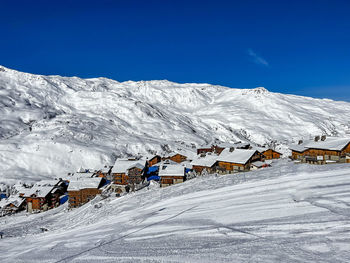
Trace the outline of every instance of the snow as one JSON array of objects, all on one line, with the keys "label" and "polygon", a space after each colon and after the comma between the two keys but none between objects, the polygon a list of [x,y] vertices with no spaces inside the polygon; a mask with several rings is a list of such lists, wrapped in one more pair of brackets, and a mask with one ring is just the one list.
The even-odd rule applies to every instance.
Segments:
[{"label": "snow", "polygon": [[252,165],[258,167],[259,168],[263,166],[263,165],[267,165],[268,163],[260,161],[255,161],[257,162],[253,162]]},{"label": "snow", "polygon": [[321,134],[343,136],[350,132],[349,112],[350,103],[345,102],[274,93],[264,89],[237,89],[208,84],[185,83],[181,84],[163,80],[151,81],[135,81],[120,82],[104,78],[85,79],[56,76],[46,76],[23,73],[3,67],[0,74],[0,182],[15,184],[20,177],[23,182],[32,182],[50,178],[61,177],[69,172],[77,171],[80,167],[87,167],[98,170],[106,165],[112,165],[117,158],[134,155],[159,154],[163,156],[173,151],[195,151],[196,146],[212,143],[234,143],[239,141],[268,146],[274,141],[283,153],[288,153],[289,144]]},{"label": "snow", "polygon": [[24,197],[30,197],[34,195],[37,197],[43,198],[47,196],[54,188],[54,186],[38,186],[34,185],[32,188],[25,193]]},{"label": "snow", "polygon": [[95,177],[93,178],[82,178],[79,180],[73,180],[69,182],[68,189],[66,190],[71,191],[77,191],[83,189],[87,189],[98,188],[101,182],[102,178],[100,177]]},{"label": "snow", "polygon": [[250,150],[238,149],[234,149],[231,153],[229,148],[225,148],[220,154],[217,158],[218,161],[233,163],[242,164],[246,164],[251,157],[256,153],[256,150]]},{"label": "snow", "polygon": [[307,143],[307,144],[303,146],[306,148],[325,149],[331,150],[340,151],[346,147],[350,142],[350,138],[334,138],[330,137],[332,138],[326,138],[324,141],[320,140],[316,142],[315,141]]},{"label": "snow", "polygon": [[13,204],[16,208],[17,206],[17,208],[21,206],[21,205],[25,200],[25,199],[18,196],[12,195],[10,197],[3,199],[0,200],[0,208],[3,208],[11,204]]},{"label": "snow", "polygon": [[191,162],[192,165],[208,167],[212,167],[216,162],[218,158],[218,156],[216,155],[207,155],[203,157],[201,157],[199,156]]},{"label": "snow", "polygon": [[164,164],[159,167],[159,175],[160,177],[165,176],[184,176],[185,174],[185,168],[183,165],[179,164],[172,164],[166,165],[168,164]]},{"label": "snow", "polygon": [[[44,213],[28,215],[24,212],[13,216],[0,218],[0,224],[4,237],[0,243],[0,262],[7,262],[165,262],[334,262],[350,262],[350,238],[348,234],[350,230],[349,209],[350,195],[348,189],[350,181],[348,164],[339,164],[320,166],[301,164],[279,160],[273,167],[246,173],[200,177],[166,188],[152,187],[118,198],[110,198],[95,201],[70,211],[64,206],[53,209]],[[41,227],[47,228],[47,232],[42,233]]]},{"label": "snow", "polygon": [[145,165],[144,166],[145,162],[144,160],[138,160],[134,161],[130,160],[116,160],[116,161],[111,171],[111,173],[126,173],[128,169],[135,168],[143,169]]}]

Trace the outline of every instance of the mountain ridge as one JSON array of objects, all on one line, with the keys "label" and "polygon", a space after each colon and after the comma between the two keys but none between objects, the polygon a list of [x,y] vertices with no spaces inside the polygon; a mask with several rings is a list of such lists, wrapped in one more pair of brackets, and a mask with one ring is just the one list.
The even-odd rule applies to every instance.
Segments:
[{"label": "mountain ridge", "polygon": [[166,80],[140,81],[128,81],[120,82],[105,78],[95,78],[83,79],[76,77],[46,76],[20,72],[0,66],[0,162],[2,166],[0,180],[39,180],[46,177],[58,176],[69,171],[74,171],[81,167],[97,168],[112,163],[117,156],[163,152],[165,148],[194,151],[194,146],[216,142],[230,142],[245,140],[258,145],[277,144],[280,151],[288,154],[287,145],[300,139],[322,134],[341,136],[348,136],[350,129],[350,103],[325,99],[319,99],[271,92],[261,87],[253,89],[235,89],[217,85],[194,83],[177,83]]}]

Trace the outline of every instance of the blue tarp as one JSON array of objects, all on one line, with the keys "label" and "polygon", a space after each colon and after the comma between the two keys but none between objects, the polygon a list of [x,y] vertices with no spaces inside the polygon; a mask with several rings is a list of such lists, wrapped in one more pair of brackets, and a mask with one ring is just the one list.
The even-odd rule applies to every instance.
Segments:
[{"label": "blue tarp", "polygon": [[68,199],[68,195],[63,195],[65,196],[60,197],[60,203],[61,205],[65,203]]},{"label": "blue tarp", "polygon": [[147,181],[156,180],[154,181],[159,181],[160,179],[160,177],[158,176],[151,176],[147,178]]},{"label": "blue tarp", "polygon": [[158,171],[159,169],[159,167],[157,166],[152,166],[148,168],[147,174],[150,174]]},{"label": "blue tarp", "polygon": [[2,193],[0,195],[0,199],[2,199],[7,198],[6,194]]},{"label": "blue tarp", "polygon": [[185,174],[189,173],[191,170],[192,169],[186,168],[185,169]]}]

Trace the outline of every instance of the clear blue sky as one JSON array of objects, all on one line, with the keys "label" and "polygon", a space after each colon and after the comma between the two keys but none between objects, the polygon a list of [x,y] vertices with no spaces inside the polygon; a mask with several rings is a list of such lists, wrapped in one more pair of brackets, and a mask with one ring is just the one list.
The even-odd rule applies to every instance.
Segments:
[{"label": "clear blue sky", "polygon": [[202,82],[240,88],[253,88],[257,86],[263,86],[271,91],[345,100],[350,101],[350,0],[284,1],[204,1],[131,1],[77,1],[14,1],[2,0],[0,7],[0,64],[10,68],[31,73],[86,77],[108,77],[119,81],[136,80],[167,79],[178,82]]}]

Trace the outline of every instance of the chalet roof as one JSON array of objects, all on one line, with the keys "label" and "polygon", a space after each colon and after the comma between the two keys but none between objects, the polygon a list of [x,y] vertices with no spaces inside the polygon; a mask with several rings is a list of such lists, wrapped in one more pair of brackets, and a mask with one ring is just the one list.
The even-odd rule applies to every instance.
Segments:
[{"label": "chalet roof", "polygon": [[267,148],[263,147],[254,146],[250,149],[255,150],[259,151],[258,152],[262,153],[266,151],[271,150],[274,152],[281,154],[281,153],[271,148]]},{"label": "chalet roof", "polygon": [[2,199],[0,202],[0,208],[3,208],[11,204],[13,204],[16,208],[17,206],[17,208],[21,206],[25,200],[25,199],[18,196],[15,196],[11,195],[10,197],[6,199]]},{"label": "chalet roof", "polygon": [[173,161],[169,159],[162,161],[154,165],[157,166],[161,166],[165,164],[166,165],[170,165],[168,164],[173,165],[177,165],[178,163]]},{"label": "chalet roof", "polygon": [[261,153],[267,150],[270,150],[268,148],[256,146],[252,146],[251,150],[256,150]]},{"label": "chalet roof", "polygon": [[52,186],[50,187],[56,186],[61,182],[63,181],[60,180],[42,180],[34,184],[34,186]]},{"label": "chalet roof", "polygon": [[197,151],[196,150],[194,151],[187,149],[178,149],[175,151],[173,151],[167,156],[171,157],[176,156],[174,155],[179,154],[187,157],[187,159],[191,160],[195,158],[197,154]]},{"label": "chalet roof", "polygon": [[205,144],[207,145],[202,145],[197,148],[198,149],[210,149],[214,146],[211,144]]},{"label": "chalet roof", "polygon": [[35,195],[35,197],[45,198],[55,187],[56,186],[38,186],[34,185],[27,193],[25,193],[24,197],[30,197],[34,195]]},{"label": "chalet roof", "polygon": [[126,173],[128,169],[135,167],[142,169],[144,168],[145,164],[145,160],[137,160],[133,161],[129,160],[123,160],[117,159],[111,171],[111,173]]},{"label": "chalet roof", "polygon": [[70,181],[73,180],[75,180],[81,178],[92,178],[95,174],[96,173],[86,172],[79,172],[75,173],[72,175],[66,178]]},{"label": "chalet roof", "polygon": [[101,169],[99,170],[103,173],[108,173],[111,168],[108,166],[109,167],[104,167]]},{"label": "chalet roof", "polygon": [[81,178],[77,180],[70,181],[67,191],[76,191],[84,189],[94,189],[98,188],[101,182],[102,178],[100,177],[96,177],[92,178]]},{"label": "chalet roof", "polygon": [[321,141],[321,140],[317,142],[313,141],[305,144],[305,148],[311,149],[316,149],[331,150],[340,151],[347,146],[350,142],[350,138],[340,138],[332,137],[328,137],[323,141]]},{"label": "chalet roof", "polygon": [[299,152],[303,152],[308,149],[301,145],[291,145],[289,148],[290,150]]},{"label": "chalet roof", "polygon": [[216,162],[218,158],[218,156],[214,155],[206,155],[205,157],[201,157],[199,156],[191,162],[192,165],[208,167],[212,167]]},{"label": "chalet roof", "polygon": [[175,165],[164,165],[160,166],[159,171],[159,175],[160,177],[165,176],[184,176],[185,172],[185,167],[179,164]]},{"label": "chalet roof", "polygon": [[242,164],[246,164],[249,160],[256,152],[256,150],[252,150],[236,149],[234,151],[230,152],[228,148],[225,148],[218,157],[217,160],[219,161],[233,163]]}]

